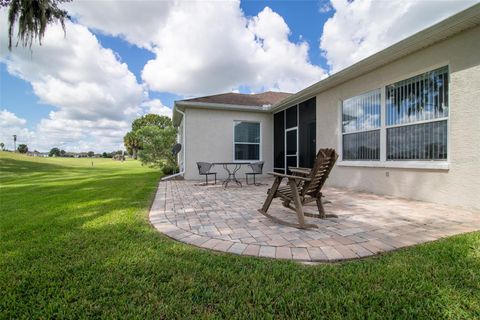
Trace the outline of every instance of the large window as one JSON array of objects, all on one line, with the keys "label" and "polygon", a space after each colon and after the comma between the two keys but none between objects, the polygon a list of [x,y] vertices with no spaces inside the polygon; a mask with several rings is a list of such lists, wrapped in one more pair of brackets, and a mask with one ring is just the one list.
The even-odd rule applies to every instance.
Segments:
[{"label": "large window", "polygon": [[[341,106],[342,120],[342,161],[357,161],[361,166],[365,160],[375,165],[373,161],[380,161],[386,166],[388,162],[397,161],[395,165],[417,165],[424,167],[441,168],[442,162],[431,162],[426,166],[425,161],[440,160],[447,160],[447,148],[449,76],[448,67],[443,67],[385,86],[385,95],[382,100],[382,89],[378,89],[344,100]],[[417,162],[400,162],[404,160]]]},{"label": "large window", "polygon": [[387,138],[387,160],[442,160],[447,159],[447,129],[448,107],[448,68],[444,67],[386,86],[386,116]]},{"label": "large window", "polygon": [[343,160],[380,160],[380,141],[381,111],[381,91],[378,89],[343,101],[342,106],[342,123],[343,143],[342,156]]},{"label": "large window", "polygon": [[245,161],[260,160],[260,146],[261,142],[260,123],[256,122],[238,121],[234,121],[234,161]]}]

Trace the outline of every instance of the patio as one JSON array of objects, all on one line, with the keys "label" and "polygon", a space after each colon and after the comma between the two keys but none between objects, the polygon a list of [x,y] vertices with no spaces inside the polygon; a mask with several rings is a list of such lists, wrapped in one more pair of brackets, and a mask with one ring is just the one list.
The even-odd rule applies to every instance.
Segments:
[{"label": "patio", "polygon": [[[221,185],[199,186],[193,181],[168,181],[160,183],[150,213],[150,221],[156,229],[175,240],[207,249],[243,255],[312,262],[328,262],[346,260],[372,256],[380,253],[435,240],[457,234],[480,230],[480,212],[430,203],[332,188],[324,188],[324,195],[331,203],[325,205],[326,212],[336,214],[339,218],[330,218],[323,220],[305,217],[309,223],[318,224],[318,229],[303,230],[276,224],[256,211],[263,203],[272,180],[264,180],[262,186],[248,186],[223,189]],[[283,219],[295,222],[296,216],[293,211],[284,208],[279,200],[275,198],[269,212]],[[305,207],[305,211],[315,212],[316,208],[313,204]]]}]

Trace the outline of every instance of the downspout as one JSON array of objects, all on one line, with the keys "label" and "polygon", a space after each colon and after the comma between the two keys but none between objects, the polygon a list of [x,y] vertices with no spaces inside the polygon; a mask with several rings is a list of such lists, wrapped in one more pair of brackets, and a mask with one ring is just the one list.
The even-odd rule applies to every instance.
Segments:
[{"label": "downspout", "polygon": [[178,173],[161,178],[161,181],[169,180],[178,176],[183,176],[185,172],[185,168],[186,164],[185,160],[186,158],[186,151],[185,144],[186,138],[185,134],[186,130],[186,114],[182,111],[178,109],[175,109],[175,111],[181,114],[183,119],[182,134],[182,143],[181,141],[183,151],[182,158],[183,167],[181,171]]}]

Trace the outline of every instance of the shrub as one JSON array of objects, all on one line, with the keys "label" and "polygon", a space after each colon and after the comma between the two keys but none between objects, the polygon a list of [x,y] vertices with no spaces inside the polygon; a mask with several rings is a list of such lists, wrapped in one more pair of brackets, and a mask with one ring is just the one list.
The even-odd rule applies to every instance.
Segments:
[{"label": "shrub", "polygon": [[179,171],[179,169],[177,165],[173,164],[164,164],[161,169],[164,175],[169,175],[180,172]]}]

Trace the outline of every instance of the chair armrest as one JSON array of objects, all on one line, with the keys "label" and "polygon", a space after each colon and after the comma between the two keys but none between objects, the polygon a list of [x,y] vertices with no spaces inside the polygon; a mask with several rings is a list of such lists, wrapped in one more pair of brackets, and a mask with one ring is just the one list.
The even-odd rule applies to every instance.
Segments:
[{"label": "chair armrest", "polygon": [[283,178],[298,180],[306,181],[310,181],[312,179],[305,177],[297,176],[282,174],[274,172],[268,172],[269,175],[272,175],[276,177]]},{"label": "chair armrest", "polygon": [[312,168],[302,167],[289,167],[289,169],[296,169],[308,171],[311,171]]},{"label": "chair armrest", "polygon": [[312,169],[305,168],[289,167],[289,170],[294,173],[305,175],[306,175],[310,174],[311,170]]}]

